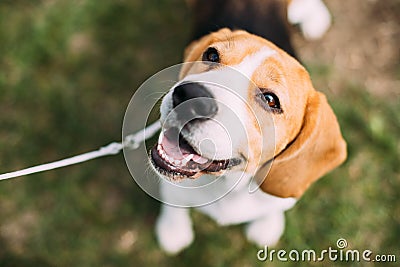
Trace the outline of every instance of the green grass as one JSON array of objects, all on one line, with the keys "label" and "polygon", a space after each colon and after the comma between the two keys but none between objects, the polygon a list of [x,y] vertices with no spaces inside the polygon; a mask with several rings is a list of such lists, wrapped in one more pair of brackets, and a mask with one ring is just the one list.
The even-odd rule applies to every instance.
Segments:
[{"label": "green grass", "polygon": [[[179,63],[189,35],[190,16],[183,1],[93,1],[26,1],[21,0],[0,2],[0,173],[91,150],[120,138],[124,112],[135,89],[148,77],[167,66]],[[166,256],[158,247],[153,230],[160,204],[141,191],[130,176],[121,154],[50,172],[0,182],[0,266],[298,266],[298,263],[259,263],[256,258],[257,248],[245,240],[241,226],[221,228],[205,216],[193,212],[196,241],[191,247],[175,257]],[[399,261],[400,219],[399,193],[400,189],[400,107],[397,99],[378,98],[367,93],[361,84],[350,77],[342,77],[339,93],[327,93],[340,122],[348,147],[349,157],[345,164],[322,179],[309,190],[294,209],[288,212],[286,232],[277,249],[325,249],[330,246],[334,247],[338,237],[346,238],[351,249],[370,249],[377,253],[396,254]],[[318,88],[335,75],[330,67],[309,62],[310,71]],[[132,241],[125,246],[122,240]],[[304,263],[305,266],[322,264]],[[352,266],[365,266],[354,262]],[[346,264],[337,262],[338,267]]]}]

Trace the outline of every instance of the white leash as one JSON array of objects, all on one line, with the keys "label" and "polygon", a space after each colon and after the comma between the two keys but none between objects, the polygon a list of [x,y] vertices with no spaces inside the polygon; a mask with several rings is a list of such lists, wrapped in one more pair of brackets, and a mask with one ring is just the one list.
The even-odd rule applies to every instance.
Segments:
[{"label": "white leash", "polygon": [[123,142],[119,143],[118,142],[114,142],[95,151],[89,152],[61,160],[32,167],[17,171],[6,173],[0,175],[0,181],[3,180],[17,177],[50,170],[88,161],[97,158],[109,155],[116,155],[125,147],[132,149],[137,149],[141,143],[155,135],[161,127],[160,121],[157,121],[143,129],[137,133],[126,136]]}]

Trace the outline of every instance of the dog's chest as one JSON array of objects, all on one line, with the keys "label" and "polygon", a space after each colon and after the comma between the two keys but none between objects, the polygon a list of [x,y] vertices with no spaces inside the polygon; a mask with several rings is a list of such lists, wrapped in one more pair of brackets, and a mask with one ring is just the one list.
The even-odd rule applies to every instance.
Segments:
[{"label": "dog's chest", "polygon": [[232,191],[222,198],[210,204],[197,208],[198,210],[214,219],[219,225],[226,225],[243,223],[255,220],[278,212],[282,212],[291,208],[294,206],[297,200],[293,198],[281,198],[270,195],[261,191],[260,189],[252,193],[249,192],[248,187],[248,183],[246,186],[242,186],[238,189]]}]

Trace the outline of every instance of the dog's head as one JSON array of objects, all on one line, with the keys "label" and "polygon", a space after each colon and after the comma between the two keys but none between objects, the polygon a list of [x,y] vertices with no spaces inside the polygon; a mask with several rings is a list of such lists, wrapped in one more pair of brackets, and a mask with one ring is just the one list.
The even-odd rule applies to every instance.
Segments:
[{"label": "dog's head", "polygon": [[163,127],[158,143],[151,151],[151,161],[156,170],[167,179],[174,180],[189,178],[195,179],[206,173],[218,176],[228,169],[253,174],[262,181],[261,187],[265,192],[282,197],[300,197],[311,183],[343,162],[346,156],[346,145],[343,139],[335,116],[323,94],[314,90],[307,71],[293,58],[267,40],[243,31],[233,31],[224,29],[206,36],[191,44],[185,51],[185,62],[198,62],[183,65],[179,80],[163,99],[161,106],[161,120]]}]

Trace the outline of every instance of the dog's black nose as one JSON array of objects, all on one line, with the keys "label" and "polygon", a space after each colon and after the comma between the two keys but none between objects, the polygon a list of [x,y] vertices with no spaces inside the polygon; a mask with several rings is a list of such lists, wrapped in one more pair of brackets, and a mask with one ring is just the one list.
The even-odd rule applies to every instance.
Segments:
[{"label": "dog's black nose", "polygon": [[184,122],[188,122],[194,119],[208,119],[214,116],[217,112],[217,103],[212,94],[202,85],[198,83],[185,83],[176,87],[173,92],[172,97],[173,103],[173,107],[176,108],[176,112],[179,120]]}]

